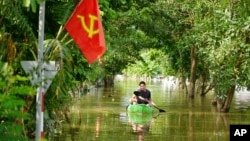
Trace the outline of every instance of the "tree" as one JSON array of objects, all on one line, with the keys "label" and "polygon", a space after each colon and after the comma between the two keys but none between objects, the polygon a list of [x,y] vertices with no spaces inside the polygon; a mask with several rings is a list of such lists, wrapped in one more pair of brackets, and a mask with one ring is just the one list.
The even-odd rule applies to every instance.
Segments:
[{"label": "tree", "polygon": [[226,112],[230,111],[230,107],[236,88],[241,88],[247,86],[249,80],[245,78],[249,75],[249,70],[245,67],[250,64],[248,55],[249,53],[249,18],[246,18],[249,13],[249,2],[241,1],[234,2],[232,1],[229,2],[223,1],[217,4],[212,12],[212,16],[207,17],[206,21],[201,28],[207,27],[202,36],[203,40],[207,43],[207,48],[200,49],[207,58],[203,58],[209,63],[210,74],[213,84],[215,88],[215,93],[219,107],[219,111]]}]

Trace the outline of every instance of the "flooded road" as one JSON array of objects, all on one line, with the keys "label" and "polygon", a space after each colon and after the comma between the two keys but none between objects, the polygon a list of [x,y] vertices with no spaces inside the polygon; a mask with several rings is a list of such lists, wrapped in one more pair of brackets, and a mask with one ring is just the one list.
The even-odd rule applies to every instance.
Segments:
[{"label": "flooded road", "polygon": [[173,84],[165,83],[159,81],[155,82],[147,82],[147,88],[151,91],[153,100],[157,105],[158,107],[167,111],[166,113],[161,113],[156,109],[154,109],[153,118],[146,123],[140,124],[134,123],[128,116],[126,112],[126,106],[128,105],[128,101],[134,90],[136,90],[139,82],[135,81],[124,82],[118,80],[113,88],[101,88],[93,90],[76,100],[70,108],[70,113],[67,120],[62,122],[62,134],[48,137],[48,140],[59,141],[138,141],[142,140],[147,141],[229,141],[229,124],[250,124],[250,105],[246,105],[250,103],[250,96],[249,92],[245,92],[245,98],[243,98],[237,93],[229,114],[217,113],[211,105],[213,95],[209,94],[204,97],[196,96],[194,100],[190,100],[184,93]]}]

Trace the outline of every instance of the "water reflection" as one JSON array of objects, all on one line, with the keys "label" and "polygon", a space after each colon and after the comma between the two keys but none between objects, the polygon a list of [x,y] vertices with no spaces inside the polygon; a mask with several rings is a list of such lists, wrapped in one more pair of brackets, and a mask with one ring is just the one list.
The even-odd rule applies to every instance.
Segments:
[{"label": "water reflection", "polygon": [[153,121],[153,120],[145,124],[139,124],[132,122],[129,123],[132,125],[133,132],[138,135],[138,141],[144,141],[144,136],[148,134],[149,132],[150,126]]},{"label": "water reflection", "polygon": [[80,111],[80,107],[79,100],[76,100],[76,103],[72,106],[68,108],[69,109],[64,112],[65,119],[65,123],[68,125],[69,131],[68,129],[71,139],[71,141],[77,141],[76,137],[75,137],[80,131],[80,127],[82,127],[78,125],[81,125],[82,121],[82,113]]},{"label": "water reflection", "polygon": [[230,123],[229,122],[228,115],[223,113],[217,113],[219,112],[215,113],[216,118],[215,123],[214,135],[217,137],[220,136],[225,136],[227,141],[228,139],[229,141],[229,134],[228,134],[223,131],[226,131],[224,130],[229,131],[229,127]]},{"label": "water reflection", "polygon": [[[231,113],[225,114],[217,112],[215,108],[210,105],[213,98],[213,94],[202,97],[197,96],[194,100],[190,100],[178,87],[173,86],[160,82],[156,82],[148,83],[148,88],[151,90],[153,98],[158,107],[167,111],[167,113],[161,114],[158,116],[154,115],[141,121],[135,120],[132,115],[128,115],[125,108],[132,93],[137,86],[138,81],[132,82],[120,82],[122,81],[114,83],[116,84],[114,88],[97,89],[91,91],[79,98],[74,104],[69,107],[69,112],[65,116],[65,120],[63,123],[63,130],[61,135],[50,137],[49,140],[54,141],[106,141],[155,141],[229,141],[229,124],[250,124],[249,109],[245,108],[247,111],[239,111],[234,107],[242,106],[240,99],[234,99],[235,105],[232,105]],[[248,103],[244,101],[244,104],[249,104]],[[156,108],[154,112],[158,112]]]},{"label": "water reflection", "polygon": [[153,114],[140,114],[128,113],[128,122],[131,126],[133,131],[133,134],[138,136],[138,141],[144,141],[144,137],[149,134],[150,130],[150,127],[160,114],[159,113],[155,116],[153,118]]},{"label": "water reflection", "polygon": [[95,137],[98,138],[99,136],[101,123],[102,121],[102,116],[103,115],[99,114],[96,121],[95,128]]}]

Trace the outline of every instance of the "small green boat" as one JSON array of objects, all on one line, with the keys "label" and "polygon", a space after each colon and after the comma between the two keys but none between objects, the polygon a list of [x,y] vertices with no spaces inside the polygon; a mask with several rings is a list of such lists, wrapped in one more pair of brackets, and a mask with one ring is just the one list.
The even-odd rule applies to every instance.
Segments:
[{"label": "small green boat", "polygon": [[148,106],[144,104],[137,104],[133,105],[131,103],[128,107],[127,111],[129,112],[127,113],[131,113],[146,114],[153,114],[153,107]]},{"label": "small green boat", "polygon": [[140,104],[132,105],[133,104],[129,105],[127,110],[128,112],[128,116],[130,120],[134,123],[139,124],[146,124],[151,121],[151,120],[153,117],[153,107],[146,106],[145,104]]}]

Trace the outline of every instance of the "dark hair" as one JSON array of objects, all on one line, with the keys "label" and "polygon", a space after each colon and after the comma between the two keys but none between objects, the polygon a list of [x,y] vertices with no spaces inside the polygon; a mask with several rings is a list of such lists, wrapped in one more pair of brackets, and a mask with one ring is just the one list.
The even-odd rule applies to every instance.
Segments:
[{"label": "dark hair", "polygon": [[139,86],[142,84],[146,85],[147,84],[143,81],[140,81]]}]

